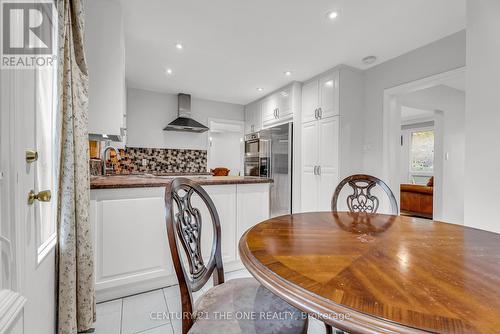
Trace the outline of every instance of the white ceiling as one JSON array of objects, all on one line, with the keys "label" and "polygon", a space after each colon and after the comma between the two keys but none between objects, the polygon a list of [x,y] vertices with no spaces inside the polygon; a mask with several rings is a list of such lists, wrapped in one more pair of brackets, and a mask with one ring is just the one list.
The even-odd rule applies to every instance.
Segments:
[{"label": "white ceiling", "polygon": [[[340,63],[360,68],[367,68],[360,60],[367,55],[377,55],[377,64],[444,37],[465,28],[465,0],[233,0],[122,0],[125,24],[127,82],[129,87],[172,93],[184,92],[200,98],[244,104],[263,96],[293,80],[303,81]],[[333,22],[326,19],[325,14],[332,9],[340,10],[340,16]],[[185,47],[181,52],[174,45],[179,40]],[[173,74],[169,77],[165,73],[165,67],[172,68]],[[287,77],[282,73],[287,70],[293,71],[292,76]],[[265,88],[262,92],[257,92],[256,87]]]}]

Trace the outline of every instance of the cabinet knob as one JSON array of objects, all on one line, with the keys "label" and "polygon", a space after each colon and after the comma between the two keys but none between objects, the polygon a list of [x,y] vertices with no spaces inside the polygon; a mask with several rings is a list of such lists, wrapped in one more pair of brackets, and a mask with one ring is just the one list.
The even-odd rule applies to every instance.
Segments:
[{"label": "cabinet knob", "polygon": [[40,191],[38,194],[35,194],[33,190],[31,190],[28,195],[28,204],[31,205],[33,204],[35,200],[37,200],[41,202],[50,202],[51,200],[51,191],[49,190]]}]

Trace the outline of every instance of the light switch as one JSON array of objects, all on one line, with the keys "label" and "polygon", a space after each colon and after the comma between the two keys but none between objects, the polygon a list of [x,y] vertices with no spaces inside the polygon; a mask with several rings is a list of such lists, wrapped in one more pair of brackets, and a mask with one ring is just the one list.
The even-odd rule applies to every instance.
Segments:
[{"label": "light switch", "polygon": [[448,161],[450,157],[450,156],[449,152],[446,152],[445,155],[445,160]]},{"label": "light switch", "polygon": [[147,166],[148,162],[148,160],[146,159],[142,159],[142,166]]}]

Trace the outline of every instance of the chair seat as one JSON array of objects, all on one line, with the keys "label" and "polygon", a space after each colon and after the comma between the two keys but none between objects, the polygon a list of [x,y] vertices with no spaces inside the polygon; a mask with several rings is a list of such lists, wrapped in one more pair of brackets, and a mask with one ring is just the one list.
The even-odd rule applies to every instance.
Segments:
[{"label": "chair seat", "polygon": [[307,315],[273,294],[253,278],[243,278],[228,281],[209,290],[200,298],[195,307],[197,318],[188,333],[193,334],[279,334],[306,333],[307,323]]}]

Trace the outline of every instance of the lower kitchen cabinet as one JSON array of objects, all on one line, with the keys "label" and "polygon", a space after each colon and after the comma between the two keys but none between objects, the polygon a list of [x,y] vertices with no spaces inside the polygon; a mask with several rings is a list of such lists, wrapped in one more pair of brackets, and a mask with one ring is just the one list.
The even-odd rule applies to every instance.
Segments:
[{"label": "lower kitchen cabinet", "polygon": [[[238,186],[237,199],[237,216],[236,245],[238,244],[241,237],[246,231],[260,222],[269,219],[270,206],[269,189],[269,184],[248,184],[246,185]],[[236,248],[237,260],[239,260],[239,256],[238,248]],[[241,266],[239,261],[237,263]]]},{"label": "lower kitchen cabinet", "polygon": [[[98,302],[126,296],[175,284],[177,281],[173,267],[167,238],[165,221],[164,188],[124,188],[91,190],[91,199],[90,218],[93,230],[95,267],[96,295]],[[225,270],[230,271],[242,268],[238,253],[238,243],[241,236],[248,228],[269,217],[269,184],[234,184],[204,186],[217,208],[221,224],[222,254]],[[199,198],[193,197],[193,205],[202,212],[202,253],[207,261],[210,253],[213,232],[208,211]]]}]

